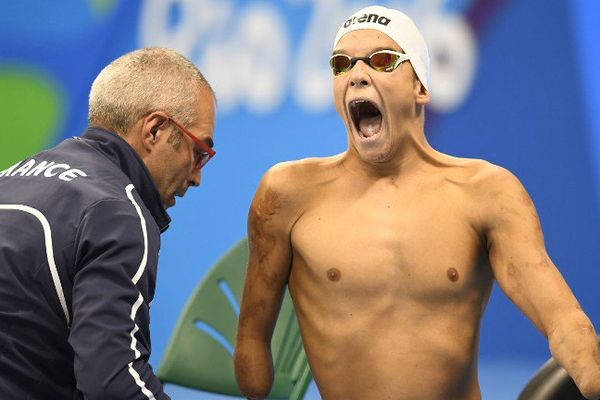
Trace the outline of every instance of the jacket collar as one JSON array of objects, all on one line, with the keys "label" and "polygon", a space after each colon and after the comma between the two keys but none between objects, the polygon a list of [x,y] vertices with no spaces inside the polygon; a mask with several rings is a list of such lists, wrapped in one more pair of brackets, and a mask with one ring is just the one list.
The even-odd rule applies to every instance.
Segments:
[{"label": "jacket collar", "polygon": [[120,136],[110,131],[101,128],[93,127],[88,127],[81,137],[87,141],[90,145],[98,150],[103,154],[121,170],[124,174],[128,176],[154,219],[159,228],[161,233],[167,229],[171,220],[160,200],[160,195],[146,166],[135,150]]}]

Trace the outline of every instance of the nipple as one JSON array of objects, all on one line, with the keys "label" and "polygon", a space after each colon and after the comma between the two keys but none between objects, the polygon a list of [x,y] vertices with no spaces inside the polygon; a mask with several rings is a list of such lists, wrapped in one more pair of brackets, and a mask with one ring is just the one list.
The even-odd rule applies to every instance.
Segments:
[{"label": "nipple", "polygon": [[341,273],[338,269],[334,268],[332,268],[327,271],[327,276],[330,281],[334,282],[339,281],[341,277]]},{"label": "nipple", "polygon": [[453,282],[455,282],[459,279],[459,275],[457,270],[454,268],[449,268],[447,271],[447,275],[449,280]]}]

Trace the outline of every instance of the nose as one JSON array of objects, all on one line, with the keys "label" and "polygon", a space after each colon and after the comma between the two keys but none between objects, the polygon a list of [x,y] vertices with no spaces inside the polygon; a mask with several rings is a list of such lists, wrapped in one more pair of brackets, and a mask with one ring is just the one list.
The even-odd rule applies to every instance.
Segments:
[{"label": "nose", "polygon": [[191,186],[199,187],[201,180],[201,169],[197,170],[199,171],[193,171],[189,180]]},{"label": "nose", "polygon": [[349,82],[351,87],[366,87],[371,85],[371,78],[368,71],[369,67],[363,60],[359,60],[350,71],[350,77]]}]

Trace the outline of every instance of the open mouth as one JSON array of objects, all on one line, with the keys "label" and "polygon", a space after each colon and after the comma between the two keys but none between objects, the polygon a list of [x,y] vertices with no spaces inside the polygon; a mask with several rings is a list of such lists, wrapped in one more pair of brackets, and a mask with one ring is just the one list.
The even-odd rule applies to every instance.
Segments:
[{"label": "open mouth", "polygon": [[349,106],[350,115],[357,130],[363,138],[369,138],[378,134],[381,129],[382,123],[382,114],[377,105],[370,101],[365,99],[358,99],[350,102],[348,108]]}]

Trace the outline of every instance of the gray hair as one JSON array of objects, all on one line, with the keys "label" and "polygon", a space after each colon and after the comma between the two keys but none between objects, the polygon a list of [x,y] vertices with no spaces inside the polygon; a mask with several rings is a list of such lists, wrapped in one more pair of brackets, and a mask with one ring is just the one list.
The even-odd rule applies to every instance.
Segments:
[{"label": "gray hair", "polygon": [[155,111],[163,111],[187,126],[194,124],[197,117],[196,113],[201,87],[208,89],[215,100],[214,91],[196,66],[181,54],[167,48],[145,48],[125,54],[112,62],[102,70],[93,82],[89,96],[89,109],[88,120],[89,124],[112,130],[121,135],[125,134],[138,120]]}]

